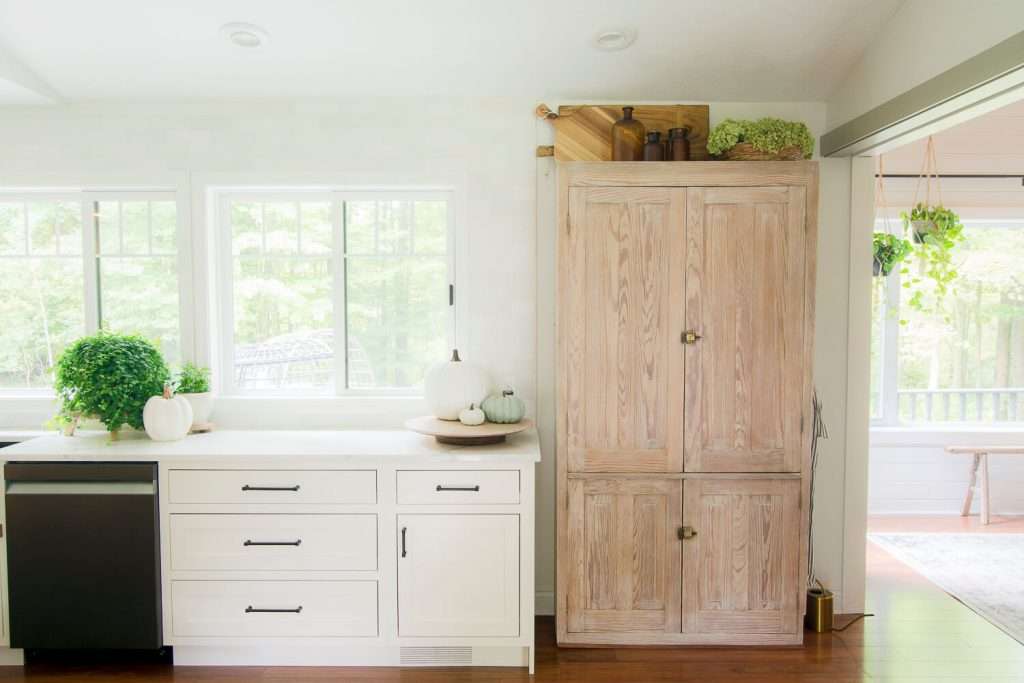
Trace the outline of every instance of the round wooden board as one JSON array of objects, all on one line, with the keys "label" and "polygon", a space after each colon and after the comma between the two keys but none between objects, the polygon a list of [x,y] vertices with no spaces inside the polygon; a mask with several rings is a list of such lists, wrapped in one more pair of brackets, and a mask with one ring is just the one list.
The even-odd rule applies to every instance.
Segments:
[{"label": "round wooden board", "polygon": [[528,419],[524,419],[517,423],[507,424],[491,423],[487,422],[477,426],[468,426],[456,421],[441,420],[432,416],[423,416],[406,420],[405,427],[410,430],[434,437],[440,443],[455,445],[483,445],[499,443],[505,441],[507,436],[523,431],[531,427],[533,423]]}]

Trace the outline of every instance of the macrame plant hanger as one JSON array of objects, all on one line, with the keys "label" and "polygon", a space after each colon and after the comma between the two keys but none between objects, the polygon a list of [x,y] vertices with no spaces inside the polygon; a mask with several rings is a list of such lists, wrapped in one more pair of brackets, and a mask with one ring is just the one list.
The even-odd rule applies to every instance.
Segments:
[{"label": "macrame plant hanger", "polygon": [[932,185],[934,181],[939,207],[943,205],[941,187],[941,181],[938,173],[935,149],[933,138],[928,136],[922,167],[915,190],[912,209],[918,205],[922,181],[925,185],[925,199],[923,204],[927,207],[931,207]]}]

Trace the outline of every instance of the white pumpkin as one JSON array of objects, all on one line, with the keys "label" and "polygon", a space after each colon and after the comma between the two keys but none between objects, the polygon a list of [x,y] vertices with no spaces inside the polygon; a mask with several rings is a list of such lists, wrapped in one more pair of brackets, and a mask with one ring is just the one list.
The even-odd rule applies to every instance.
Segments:
[{"label": "white pumpkin", "polygon": [[486,371],[476,365],[461,361],[457,350],[453,350],[451,360],[434,366],[428,372],[424,381],[424,394],[429,409],[433,415],[440,419],[453,421],[459,419],[459,412],[473,404],[479,405],[491,390],[491,381]]},{"label": "white pumpkin", "polygon": [[192,425],[193,413],[191,406],[184,397],[172,395],[170,386],[165,386],[163,396],[154,396],[147,400],[143,412],[143,420],[146,433],[153,441],[173,441],[182,439],[187,435]]},{"label": "white pumpkin", "polygon": [[485,420],[485,414],[483,410],[479,408],[474,404],[471,404],[469,408],[464,409],[459,412],[459,420],[463,425],[470,426],[477,426],[483,424]]}]

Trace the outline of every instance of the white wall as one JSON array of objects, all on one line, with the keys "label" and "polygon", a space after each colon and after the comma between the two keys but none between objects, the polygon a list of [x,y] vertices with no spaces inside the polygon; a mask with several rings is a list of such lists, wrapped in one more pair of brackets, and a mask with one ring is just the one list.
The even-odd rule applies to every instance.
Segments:
[{"label": "white wall", "polygon": [[[1010,430],[972,433],[962,430],[939,432],[882,429],[873,431],[870,457],[868,514],[959,514],[969,479],[971,455],[950,455],[943,450],[946,445],[960,444],[965,445],[1020,445],[1020,432]],[[1024,514],[1024,455],[990,455],[989,459],[991,494],[991,509],[994,514]],[[972,509],[975,514],[979,511],[979,502],[976,494]]]},{"label": "white wall", "polygon": [[[467,238],[467,277],[459,291],[470,297],[464,357],[486,364],[500,380],[513,383],[537,415],[545,458],[538,470],[537,575],[538,609],[551,610],[554,586],[554,251],[555,193],[553,161],[534,158],[535,145],[550,142],[550,126],[533,118],[534,100],[515,99],[388,99],[351,101],[93,105],[0,110],[0,186],[156,185],[186,181],[200,206],[205,185],[230,182],[391,184],[452,184],[461,203],[460,219]],[[816,502],[815,541],[818,574],[828,586],[842,593],[843,487],[846,379],[847,251],[849,244],[849,160],[822,161],[817,311],[816,381],[832,438],[823,443]],[[323,428],[396,427],[415,406],[403,405],[386,414],[368,413],[357,405],[327,402],[256,418],[250,406],[236,402],[223,406],[217,419],[228,426],[288,428],[300,425]],[[712,124],[726,117],[778,116],[806,121],[816,135],[825,129],[825,106],[819,103],[712,103]],[[0,401],[0,426],[39,427]],[[192,215],[197,238],[206,227],[201,209]]]},{"label": "white wall", "polygon": [[879,33],[862,58],[828,99],[828,130],[834,128],[905,92],[911,88],[955,66],[1024,29],[1024,2],[1016,0],[907,0]]}]

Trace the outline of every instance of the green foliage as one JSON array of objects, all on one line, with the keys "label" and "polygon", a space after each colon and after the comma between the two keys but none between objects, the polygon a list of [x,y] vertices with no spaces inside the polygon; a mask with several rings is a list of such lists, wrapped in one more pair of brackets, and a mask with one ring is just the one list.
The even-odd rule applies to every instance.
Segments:
[{"label": "green foliage", "polygon": [[814,139],[804,122],[792,122],[766,116],[756,121],[727,119],[718,124],[709,136],[707,146],[708,152],[714,155],[720,155],[741,142],[748,142],[756,149],[763,152],[774,153],[786,147],[796,146],[801,149],[805,158],[811,158],[814,150]]},{"label": "green foliage", "polygon": [[177,393],[201,393],[208,392],[210,388],[209,380],[210,372],[208,368],[200,367],[190,362],[186,362],[182,367],[176,378],[176,389]]},{"label": "green foliage", "polygon": [[873,237],[873,249],[874,261],[878,264],[881,276],[888,276],[896,264],[902,262],[912,250],[910,242],[895,235],[883,232],[874,232]]},{"label": "green foliage", "polygon": [[915,250],[919,258],[919,272],[902,285],[913,292],[908,302],[915,309],[923,311],[929,308],[925,298],[925,291],[920,285],[925,278],[934,283],[934,300],[932,308],[937,311],[957,278],[958,272],[952,261],[952,253],[955,247],[963,241],[963,226],[957,214],[939,205],[932,206],[919,203],[909,212],[901,212],[905,229],[912,232],[916,245]]},{"label": "green foliage", "polygon": [[62,353],[56,364],[55,390],[61,401],[60,419],[69,420],[77,416],[95,417],[111,431],[116,431],[125,424],[137,429],[143,428],[142,414],[145,403],[150,397],[160,394],[169,378],[168,369],[158,349],[149,341],[139,336],[118,334],[102,331],[94,335],[84,337],[74,342]]}]

